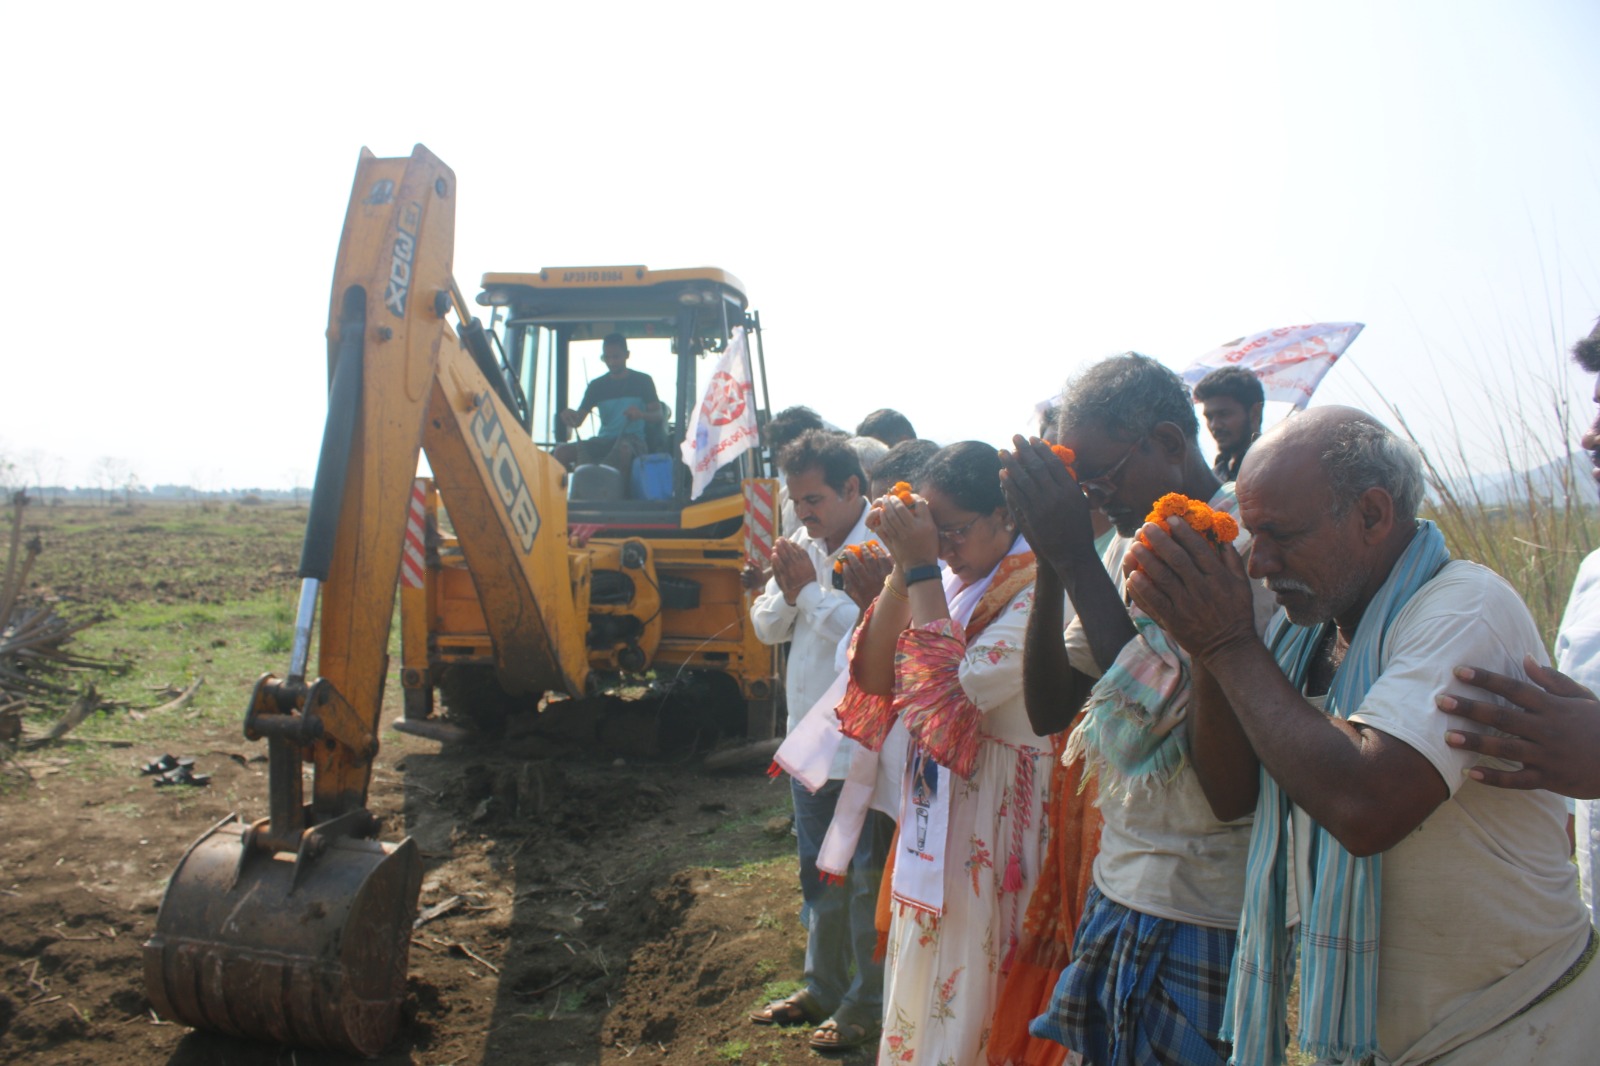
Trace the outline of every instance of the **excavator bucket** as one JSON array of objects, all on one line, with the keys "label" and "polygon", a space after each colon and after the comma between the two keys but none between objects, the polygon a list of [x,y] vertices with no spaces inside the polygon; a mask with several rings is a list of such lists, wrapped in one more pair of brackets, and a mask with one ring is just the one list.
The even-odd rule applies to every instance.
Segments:
[{"label": "excavator bucket", "polygon": [[[327,415],[300,563],[301,589],[287,677],[261,676],[245,714],[244,736],[268,742],[270,817],[248,825],[231,818],[211,828],[183,856],[169,883],[144,958],[146,992],[158,1014],[220,1033],[375,1056],[394,1038],[401,1017],[412,926],[421,882],[421,859],[414,843],[381,844],[365,799],[377,750],[390,616],[405,538],[405,515],[420,450],[427,397],[447,328],[443,317],[455,287],[448,270],[453,240],[453,172],[419,144],[409,158],[379,159],[363,149],[335,268],[328,338],[330,376]],[[309,669],[317,609],[326,585],[314,673]],[[313,766],[310,802],[305,802],[303,770]]]},{"label": "excavator bucket", "polygon": [[394,1035],[404,999],[410,937],[421,878],[421,859],[411,839],[395,845],[343,836],[308,836],[298,854],[260,849],[250,838],[266,825],[248,826],[232,817],[203,834],[181,859],[162,901],[155,933],[143,947],[146,991],[159,1015],[199,1028],[302,1047],[327,1048],[369,1057],[377,1055]]}]

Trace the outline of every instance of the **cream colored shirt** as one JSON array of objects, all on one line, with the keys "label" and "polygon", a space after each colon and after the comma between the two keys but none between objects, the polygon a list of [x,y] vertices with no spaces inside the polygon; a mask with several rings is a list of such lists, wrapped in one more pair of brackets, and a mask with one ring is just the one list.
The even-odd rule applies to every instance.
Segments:
[{"label": "cream colored shirt", "polygon": [[[1127,802],[1103,795],[1099,803],[1104,821],[1099,852],[1094,865],[1095,885],[1107,898],[1140,913],[1201,926],[1236,929],[1243,900],[1244,873],[1254,815],[1225,823],[1214,816],[1191,764],[1187,763],[1173,780],[1163,785],[1136,786]],[[1089,652],[1084,626],[1076,619],[1066,628],[1065,641],[1074,667],[1095,677],[1102,673]],[[1102,558],[1120,594],[1126,586],[1121,564],[1131,541],[1119,535],[1108,546]],[[1276,609],[1275,597],[1256,582],[1256,626],[1259,634]],[[1249,536],[1242,528],[1234,547],[1242,553],[1248,550]]]},{"label": "cream colored shirt", "polygon": [[[1514,590],[1492,571],[1471,562],[1453,561],[1400,611],[1385,637],[1379,677],[1351,720],[1381,731],[1422,753],[1447,785],[1451,796],[1382,858],[1378,1007],[1378,1040],[1388,1062],[1410,1062],[1436,1029],[1453,1026],[1489,1027],[1509,1016],[1554,981],[1584,948],[1590,919],[1580,900],[1566,835],[1564,802],[1549,792],[1498,789],[1474,781],[1464,775],[1479,757],[1445,745],[1446,729],[1474,728],[1474,723],[1442,718],[1433,701],[1440,692],[1471,695],[1450,673],[1456,665],[1470,664],[1523,679],[1523,654],[1548,663],[1535,623]],[[1302,898],[1311,884],[1305,816],[1295,809],[1295,881]],[[1496,988],[1502,981],[1525,984],[1530,991]],[[1573,1019],[1597,1026],[1592,1008]],[[1487,759],[1485,765],[1513,765]]]}]

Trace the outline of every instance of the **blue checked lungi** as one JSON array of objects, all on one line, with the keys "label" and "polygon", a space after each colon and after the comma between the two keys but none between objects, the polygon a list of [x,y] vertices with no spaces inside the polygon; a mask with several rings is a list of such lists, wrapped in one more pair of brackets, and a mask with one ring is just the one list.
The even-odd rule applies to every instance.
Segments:
[{"label": "blue checked lungi", "polygon": [[1084,916],[1075,934],[1072,962],[1059,978],[1048,1012],[1031,1022],[1031,1035],[1057,1042],[1077,1052],[1092,1066],[1226,1066],[1231,1046],[1216,1038],[1221,1025],[1236,937],[1235,931],[1197,926],[1143,914],[1108,900],[1093,885],[1088,893]]}]

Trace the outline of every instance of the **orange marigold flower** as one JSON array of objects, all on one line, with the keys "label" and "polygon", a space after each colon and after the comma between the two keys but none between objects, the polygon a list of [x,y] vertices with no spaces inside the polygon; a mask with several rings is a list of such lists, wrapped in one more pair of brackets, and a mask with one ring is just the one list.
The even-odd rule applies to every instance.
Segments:
[{"label": "orange marigold flower", "polygon": [[1147,517],[1146,522],[1164,523],[1170,517],[1185,515],[1190,501],[1187,497],[1177,493],[1169,493],[1158,499]]},{"label": "orange marigold flower", "polygon": [[870,544],[857,544],[847,545],[835,560],[833,567],[834,573],[842,573],[844,568],[844,553],[848,553],[860,560],[869,547]]},{"label": "orange marigold flower", "polygon": [[[885,493],[885,498],[892,497],[899,499],[906,507],[910,508],[914,507],[911,484],[903,481],[898,481]],[[883,510],[881,504],[875,504],[870,508],[866,521],[866,526],[870,529],[876,531],[881,527],[882,514]]]},{"label": "orange marigold flower", "polygon": [[[1213,509],[1203,502],[1191,499],[1176,493],[1170,493],[1158,499],[1146,519],[1147,522],[1165,525],[1170,517],[1181,517],[1193,529],[1219,547],[1223,544],[1232,542],[1238,535],[1238,523],[1228,514]],[[1151,546],[1141,531],[1137,538],[1146,548]]]},{"label": "orange marigold flower", "polygon": [[1212,519],[1212,529],[1216,539],[1224,543],[1230,543],[1236,539],[1239,531],[1238,522],[1230,515],[1223,512],[1213,512]]},{"label": "orange marigold flower", "polygon": [[1075,476],[1075,452],[1070,448],[1060,444],[1049,444],[1050,450]]}]

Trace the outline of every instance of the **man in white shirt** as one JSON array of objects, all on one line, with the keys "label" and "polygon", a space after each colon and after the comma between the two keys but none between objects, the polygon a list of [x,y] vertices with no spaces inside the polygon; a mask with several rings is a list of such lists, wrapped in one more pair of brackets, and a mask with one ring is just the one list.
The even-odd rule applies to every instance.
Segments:
[{"label": "man in white shirt", "polygon": [[[1464,692],[1451,668],[1466,660],[1521,679],[1525,657],[1547,662],[1537,629],[1514,589],[1484,566],[1450,558],[1437,527],[1416,517],[1423,491],[1417,451],[1362,411],[1327,406],[1305,412],[1262,437],[1245,458],[1237,487],[1242,523],[1253,534],[1248,567],[1177,525],[1143,527],[1150,545],[1130,548],[1130,593],[1191,655],[1198,698],[1191,720],[1196,769],[1219,816],[1254,808],[1256,821],[1228,1002],[1235,1063],[1256,1066],[1279,1056],[1294,943],[1285,928],[1291,884],[1299,908],[1300,1046],[1324,1061],[1456,1066],[1587,1061],[1593,1054],[1592,1019],[1600,1008],[1600,968],[1588,966],[1596,946],[1567,855],[1564,805],[1550,793],[1491,789],[1470,775],[1478,758],[1448,746],[1433,711],[1437,697]],[[1268,582],[1283,609],[1262,641],[1251,622],[1251,578]]]},{"label": "man in white shirt", "polygon": [[[750,610],[757,637],[769,645],[791,641],[786,678],[788,729],[792,732],[837,678],[836,650],[859,616],[859,607],[844,590],[833,587],[833,564],[845,547],[875,539],[865,525],[869,505],[863,491],[867,483],[856,454],[842,437],[819,430],[805,432],[783,450],[778,461],[801,528],[790,538],[779,538],[772,554],[773,576]],[[881,1022],[883,967],[872,960],[876,943],[873,915],[892,828],[876,811],[868,816],[843,884],[826,884],[815,865],[856,746],[846,739],[835,754],[826,785],[814,794],[792,781],[802,891],[808,932],[804,990],[751,1014],[757,1024],[824,1023],[812,1037],[813,1047],[852,1047],[875,1038]]]}]

